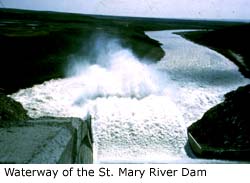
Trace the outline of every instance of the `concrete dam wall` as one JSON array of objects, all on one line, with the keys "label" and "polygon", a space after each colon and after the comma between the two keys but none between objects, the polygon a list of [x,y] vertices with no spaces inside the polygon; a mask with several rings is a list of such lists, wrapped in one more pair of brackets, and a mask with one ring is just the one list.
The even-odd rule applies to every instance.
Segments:
[{"label": "concrete dam wall", "polygon": [[44,117],[36,119],[31,119],[24,122],[23,125],[19,124],[4,128],[0,128],[0,163],[13,164],[11,163],[25,164],[29,163],[42,164],[44,163],[49,164],[61,163],[63,164],[76,163],[78,164],[93,163],[92,146],[91,121],[91,117],[89,116],[84,120],[77,118],[64,118]]}]

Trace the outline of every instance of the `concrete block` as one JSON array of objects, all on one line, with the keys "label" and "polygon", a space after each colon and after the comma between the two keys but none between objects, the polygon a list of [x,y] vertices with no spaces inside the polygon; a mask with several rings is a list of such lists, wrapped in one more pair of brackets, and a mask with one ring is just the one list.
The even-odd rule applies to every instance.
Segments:
[{"label": "concrete block", "polygon": [[91,122],[91,118],[89,117],[84,121],[80,119],[76,118],[64,118],[42,117],[44,118],[34,119],[26,121],[25,126],[14,126],[7,128],[0,128],[0,163],[48,163],[93,163],[92,152]]}]

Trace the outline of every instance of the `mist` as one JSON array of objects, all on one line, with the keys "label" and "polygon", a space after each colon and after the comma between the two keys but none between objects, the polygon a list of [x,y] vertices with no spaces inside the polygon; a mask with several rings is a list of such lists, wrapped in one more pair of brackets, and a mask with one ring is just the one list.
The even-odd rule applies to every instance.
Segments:
[{"label": "mist", "polygon": [[76,77],[85,84],[85,88],[75,102],[75,104],[82,104],[88,99],[94,99],[98,97],[108,97],[112,96],[121,97],[128,97],[140,99],[153,94],[159,94],[163,91],[164,79],[163,74],[155,68],[155,66],[147,61],[140,60],[135,56],[131,50],[122,47],[118,38],[112,38],[108,37],[104,34],[99,34],[91,40],[93,46],[85,58],[81,58],[73,57],[70,61],[66,72],[68,77]]}]

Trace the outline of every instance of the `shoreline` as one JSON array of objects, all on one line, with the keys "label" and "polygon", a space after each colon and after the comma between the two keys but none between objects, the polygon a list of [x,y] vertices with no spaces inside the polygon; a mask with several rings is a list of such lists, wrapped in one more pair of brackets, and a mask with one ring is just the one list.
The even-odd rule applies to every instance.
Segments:
[{"label": "shoreline", "polygon": [[[175,33],[177,34],[188,40],[200,45],[205,46],[221,54],[238,66],[239,70],[244,77],[249,78],[250,78],[250,55],[247,50],[248,49],[246,45],[248,44],[248,40],[250,40],[250,36],[248,34],[250,28],[250,24],[247,24],[239,26],[239,30],[237,30],[237,25],[236,27],[232,27],[221,29],[209,31],[205,31],[179,32]],[[233,35],[237,38],[235,38],[231,39]],[[234,46],[236,45],[241,45],[239,46]]]}]

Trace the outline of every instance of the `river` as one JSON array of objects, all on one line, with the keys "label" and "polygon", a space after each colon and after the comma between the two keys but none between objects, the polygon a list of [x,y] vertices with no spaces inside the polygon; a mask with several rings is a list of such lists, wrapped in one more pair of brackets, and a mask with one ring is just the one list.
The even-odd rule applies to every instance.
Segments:
[{"label": "river", "polygon": [[28,112],[31,117],[49,116],[71,116],[84,118],[89,113],[92,117],[92,124],[94,143],[94,159],[95,163],[135,162],[146,163],[164,162],[168,163],[199,162],[214,162],[210,160],[195,160],[190,158],[185,151],[187,140],[186,130],[189,125],[201,118],[205,111],[223,101],[224,94],[250,82],[240,74],[237,67],[225,57],[206,47],[195,44],[170,31],[158,31],[145,33],[150,37],[161,42],[166,55],[160,61],[154,64],[146,60],[140,60],[134,56],[130,50],[122,48],[116,39],[103,43],[96,41],[98,48],[102,47],[96,64],[92,64],[85,60],[76,63],[69,69],[67,78],[47,81],[42,84],[25,89],[11,95],[15,99],[21,102]]}]

